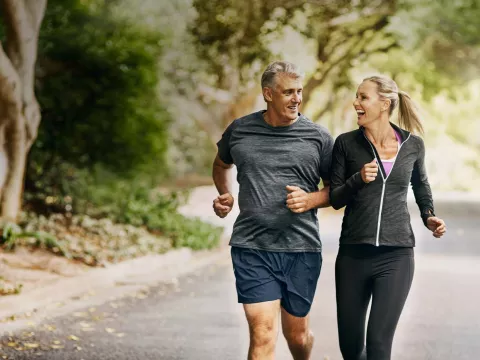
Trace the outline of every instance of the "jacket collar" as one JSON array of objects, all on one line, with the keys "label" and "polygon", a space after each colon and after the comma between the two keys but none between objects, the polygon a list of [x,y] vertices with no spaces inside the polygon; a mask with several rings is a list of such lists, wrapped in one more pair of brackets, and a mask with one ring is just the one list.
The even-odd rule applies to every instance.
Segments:
[{"label": "jacket collar", "polygon": [[407,140],[410,135],[410,132],[406,131],[408,130],[403,129],[396,125],[391,122],[390,123],[390,124],[394,129],[396,131],[399,133],[402,140],[402,144],[405,140]]},{"label": "jacket collar", "polygon": [[[399,133],[400,137],[401,137],[402,143],[406,141],[410,135],[410,132],[406,131],[408,130],[403,129],[391,122],[390,121],[390,125],[393,127],[395,131]],[[362,136],[363,138],[365,130],[363,126],[361,126],[361,127],[359,127]]]}]

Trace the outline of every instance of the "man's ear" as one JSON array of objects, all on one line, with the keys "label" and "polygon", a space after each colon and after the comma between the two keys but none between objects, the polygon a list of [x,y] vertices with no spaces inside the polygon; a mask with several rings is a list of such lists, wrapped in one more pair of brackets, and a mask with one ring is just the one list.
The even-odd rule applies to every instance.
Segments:
[{"label": "man's ear", "polygon": [[269,87],[264,87],[262,90],[264,99],[267,103],[268,102],[272,101],[272,89]]}]

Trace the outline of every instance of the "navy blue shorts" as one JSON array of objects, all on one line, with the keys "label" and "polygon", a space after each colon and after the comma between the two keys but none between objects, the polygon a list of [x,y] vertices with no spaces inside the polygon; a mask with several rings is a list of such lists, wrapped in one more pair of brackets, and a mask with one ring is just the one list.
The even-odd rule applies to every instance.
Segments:
[{"label": "navy blue shorts", "polygon": [[305,317],[310,311],[322,265],[322,256],[320,252],[275,252],[236,247],[231,246],[231,254],[239,303],[247,304],[256,303],[281,299],[281,306],[290,314],[297,317]]}]

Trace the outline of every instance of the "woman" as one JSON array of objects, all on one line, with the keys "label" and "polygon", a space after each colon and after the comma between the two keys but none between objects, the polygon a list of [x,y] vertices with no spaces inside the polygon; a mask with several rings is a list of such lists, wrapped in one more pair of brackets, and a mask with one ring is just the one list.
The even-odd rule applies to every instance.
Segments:
[{"label": "woman", "polygon": [[[342,227],[339,251],[336,262],[336,280],[337,314],[340,347],[344,360],[390,360],[394,333],[412,282],[414,270],[414,251],[415,242],[407,206],[407,193],[410,182],[425,226],[433,232],[433,236],[440,238],[446,231],[445,222],[435,216],[431,192],[424,164],[425,149],[422,139],[411,133],[423,131],[416,109],[408,94],[399,90],[395,82],[385,76],[374,76],[364,80],[359,87],[353,104],[358,116],[359,129],[340,135],[336,140],[333,151],[330,199],[332,205],[336,210],[346,206]],[[371,297],[372,301],[367,331],[366,352],[364,343],[366,312]],[[399,127],[390,122],[390,116],[399,104]]]}]

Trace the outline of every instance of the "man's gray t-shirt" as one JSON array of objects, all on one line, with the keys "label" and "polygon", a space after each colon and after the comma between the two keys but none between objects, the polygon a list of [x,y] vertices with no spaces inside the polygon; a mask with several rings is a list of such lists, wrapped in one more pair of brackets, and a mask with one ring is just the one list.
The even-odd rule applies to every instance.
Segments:
[{"label": "man's gray t-shirt", "polygon": [[333,140],[327,129],[314,123],[301,114],[292,125],[281,127],[272,127],[264,121],[263,110],[235,120],[226,130],[218,144],[218,155],[223,162],[237,165],[237,180],[239,184],[238,202],[240,213],[236,220],[230,242],[232,246],[271,251],[300,252],[306,251],[321,252],[321,243],[318,228],[317,209],[298,214],[291,211],[286,205],[287,194],[286,185],[297,186],[309,193],[317,191],[320,178],[330,181],[330,169]]}]

